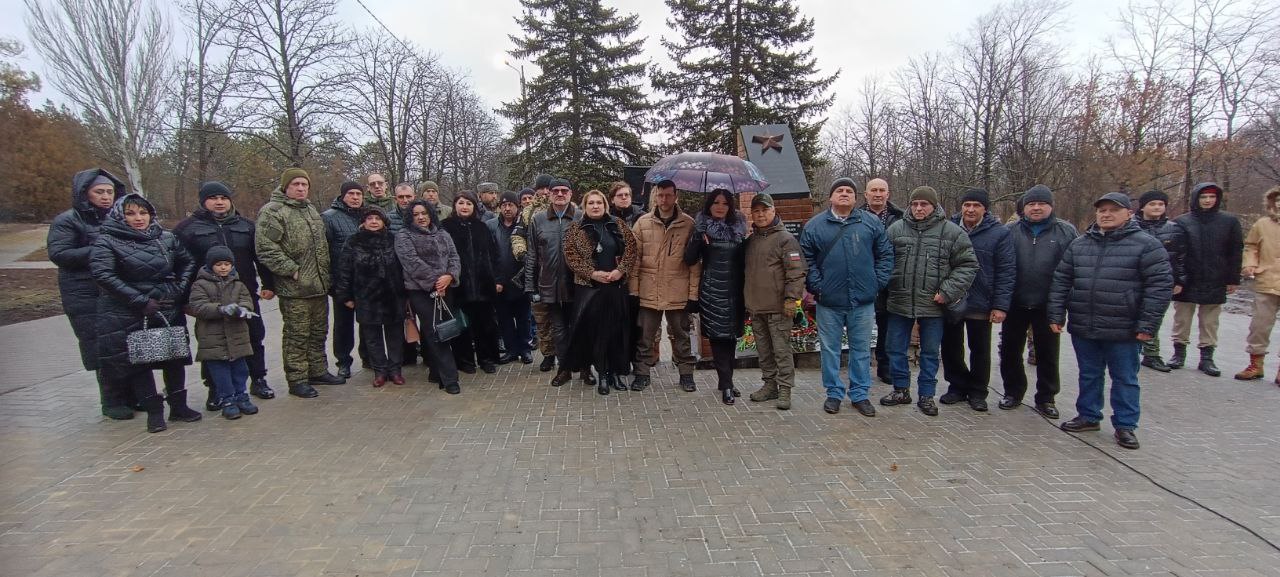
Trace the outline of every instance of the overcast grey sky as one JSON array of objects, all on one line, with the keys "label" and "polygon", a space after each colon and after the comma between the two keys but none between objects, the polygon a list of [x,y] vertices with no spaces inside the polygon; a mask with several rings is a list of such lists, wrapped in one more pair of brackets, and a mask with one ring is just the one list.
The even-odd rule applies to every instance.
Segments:
[{"label": "overcast grey sky", "polygon": [[[802,13],[815,19],[814,47],[819,66],[825,71],[843,70],[834,88],[838,99],[831,112],[855,102],[864,77],[874,74],[887,75],[911,56],[945,48],[971,25],[975,18],[998,4],[997,0],[898,0],[880,1],[838,0],[796,0]],[[514,19],[520,12],[519,0],[364,0],[365,5],[395,33],[409,38],[427,50],[436,53],[447,66],[468,71],[477,90],[492,107],[519,94],[519,75],[502,64],[511,45],[508,35],[520,33]],[[1089,53],[1103,53],[1107,35],[1115,31],[1114,19],[1122,3],[1118,0],[1073,0],[1067,13],[1066,27],[1058,36],[1075,63],[1082,63]],[[663,0],[605,0],[621,12],[640,15],[640,36],[645,37],[646,54],[658,64],[669,62],[658,40],[665,34],[668,11]],[[0,0],[0,36],[20,39],[28,48],[23,66],[47,76],[28,39],[22,15],[26,10],[21,0]],[[355,0],[339,0],[339,18],[360,30],[377,25]],[[35,100],[57,96],[47,84],[45,89]],[[175,39],[175,54],[181,51],[182,39]],[[532,76],[534,68],[526,63],[526,74]]]}]

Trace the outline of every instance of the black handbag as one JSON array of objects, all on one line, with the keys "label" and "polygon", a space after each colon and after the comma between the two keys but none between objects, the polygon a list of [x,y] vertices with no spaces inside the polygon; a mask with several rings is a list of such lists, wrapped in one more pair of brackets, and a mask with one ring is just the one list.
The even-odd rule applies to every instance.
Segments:
[{"label": "black handbag", "polygon": [[434,329],[435,337],[438,342],[448,342],[460,336],[468,327],[467,317],[460,311],[455,311],[450,308],[443,297],[435,297]]}]

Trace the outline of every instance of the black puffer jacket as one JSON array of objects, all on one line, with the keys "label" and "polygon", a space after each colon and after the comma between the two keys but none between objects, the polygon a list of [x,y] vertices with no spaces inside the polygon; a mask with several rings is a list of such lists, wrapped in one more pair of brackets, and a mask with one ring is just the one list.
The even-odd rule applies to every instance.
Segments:
[{"label": "black puffer jacket", "polygon": [[637,220],[647,212],[644,209],[634,204],[630,205],[626,210],[621,210],[610,203],[609,208],[610,215],[624,220],[628,227],[633,227]]},{"label": "black puffer jacket", "polygon": [[450,236],[458,253],[461,265],[461,275],[459,288],[456,292],[458,302],[492,302],[496,296],[496,277],[494,268],[498,252],[494,239],[486,223],[474,215],[468,218],[460,218],[455,214],[443,220],[442,227]]},{"label": "black puffer jacket", "polygon": [[262,289],[274,291],[274,280],[269,270],[257,261],[255,246],[255,227],[253,221],[239,215],[234,208],[227,216],[219,219],[206,209],[200,208],[174,227],[173,233],[180,241],[196,263],[204,263],[208,250],[215,246],[225,246],[231,249],[234,257],[237,276],[253,294],[258,292],[260,277]]},{"label": "black puffer jacket", "polygon": [[1070,243],[1079,235],[1076,228],[1068,222],[1051,215],[1039,224],[1032,223],[1024,217],[1007,225],[1012,233],[1016,255],[1017,275],[1013,297],[1013,306],[1025,309],[1038,309],[1045,306],[1055,270]]},{"label": "black puffer jacket", "polygon": [[362,218],[362,209],[351,208],[342,201],[341,195],[332,201],[331,208],[324,211],[321,215],[325,225],[326,237],[329,246],[330,266],[330,271],[336,270],[345,243],[359,228]]},{"label": "black puffer jacket", "polygon": [[[745,311],[743,294],[745,262],[745,247],[742,237],[738,236],[731,240],[704,240],[706,218],[703,213],[699,213],[694,231],[684,252],[684,262],[691,266],[701,261],[702,269],[699,284],[699,313],[701,334],[710,339],[736,339],[743,334]],[[737,226],[745,232],[745,224],[740,215]]]},{"label": "black puffer jacket", "polygon": [[1175,286],[1181,286],[1186,284],[1183,243],[1183,230],[1179,225],[1166,217],[1155,220],[1143,220],[1140,213],[1135,213],[1133,220],[1142,230],[1159,240],[1169,256]]},{"label": "black puffer jacket", "polygon": [[[1225,200],[1223,191],[1215,183],[1201,183],[1194,188],[1191,200],[1191,212],[1180,216],[1173,221],[1183,229],[1183,238],[1185,283],[1181,292],[1172,298],[1177,301],[1204,304],[1222,304],[1226,302],[1226,285],[1240,285],[1243,248],[1243,234],[1239,220],[1235,215],[1219,210]],[[1214,189],[1218,194],[1218,201],[1213,208],[1206,210],[1199,208],[1199,198],[1206,189]]]},{"label": "black puffer jacket", "polygon": [[335,271],[334,292],[337,302],[336,306],[344,306],[347,301],[355,301],[356,321],[363,324],[384,324],[403,321],[405,314],[405,303],[406,293],[400,263],[395,253],[395,236],[385,229],[376,233],[361,229],[348,240],[341,255],[338,267]]},{"label": "black puffer jacket", "polygon": [[[145,231],[133,230],[123,221],[123,203],[127,200],[152,206],[138,194],[130,194],[118,200],[102,227],[102,233],[93,248],[90,267],[94,279],[102,291],[97,300],[98,363],[101,368],[130,368],[126,340],[127,333],[142,329],[142,311],[150,298],[162,303],[161,313],[174,326],[185,325],[184,315],[177,305],[187,294],[196,268],[194,262],[175,236],[154,222]],[[154,314],[149,322],[152,327],[162,323]]]},{"label": "black puffer jacket", "polygon": [[103,169],[91,169],[77,173],[72,180],[72,208],[56,216],[49,229],[46,244],[50,261],[58,266],[58,283],[63,307],[78,341],[82,363],[85,369],[91,371],[97,369],[96,324],[98,288],[90,272],[90,256],[100,233],[101,221],[97,210],[88,202],[87,193],[93,181],[100,175],[112,179],[117,199],[124,194],[125,184]]},{"label": "black puffer jacket", "polygon": [[1113,341],[1133,341],[1138,333],[1157,335],[1172,293],[1173,280],[1168,257],[1158,240],[1142,232],[1135,222],[1129,221],[1120,229],[1105,233],[1094,225],[1069,245],[1054,273],[1047,308],[1049,323],[1060,325],[1069,320],[1068,330],[1071,334],[1090,339]]}]

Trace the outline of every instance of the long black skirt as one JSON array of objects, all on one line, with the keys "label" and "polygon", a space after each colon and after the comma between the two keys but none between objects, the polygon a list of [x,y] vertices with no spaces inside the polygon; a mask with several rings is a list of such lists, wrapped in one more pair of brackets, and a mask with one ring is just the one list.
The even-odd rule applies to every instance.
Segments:
[{"label": "long black skirt", "polygon": [[630,370],[632,332],[630,324],[630,300],[623,281],[592,286],[576,286],[574,315],[572,320],[569,352],[562,365],[566,370],[579,371],[593,366],[597,371],[625,374]]}]

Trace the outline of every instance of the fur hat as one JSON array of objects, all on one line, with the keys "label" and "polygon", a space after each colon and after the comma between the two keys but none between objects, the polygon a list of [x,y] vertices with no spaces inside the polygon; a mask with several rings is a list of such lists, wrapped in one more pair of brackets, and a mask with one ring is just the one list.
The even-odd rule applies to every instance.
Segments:
[{"label": "fur hat", "polygon": [[478,184],[476,189],[477,195],[480,194],[489,192],[496,193],[500,193],[499,187],[496,183],[490,182],[484,182],[479,184]]},{"label": "fur hat", "polygon": [[547,174],[540,174],[535,177],[534,182],[532,187],[534,190],[546,188],[550,188],[553,177]]}]

